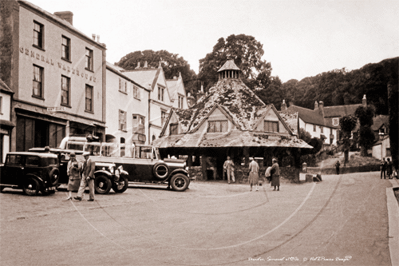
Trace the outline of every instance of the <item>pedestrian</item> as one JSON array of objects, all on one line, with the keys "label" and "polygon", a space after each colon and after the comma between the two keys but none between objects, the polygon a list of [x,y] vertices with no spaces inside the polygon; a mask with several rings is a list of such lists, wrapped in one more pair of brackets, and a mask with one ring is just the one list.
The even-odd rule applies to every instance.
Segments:
[{"label": "pedestrian", "polygon": [[340,173],[340,162],[338,159],[335,165],[336,169],[336,174],[339,175]]},{"label": "pedestrian", "polygon": [[78,191],[81,180],[81,176],[80,174],[82,169],[80,163],[77,161],[76,156],[74,152],[73,151],[70,155],[70,159],[67,165],[67,172],[68,178],[69,176],[67,191],[68,189],[68,196],[65,200],[71,200],[72,198],[72,192],[74,192]]},{"label": "pedestrian", "polygon": [[259,166],[257,162],[255,161],[253,157],[251,157],[251,161],[249,165],[249,177],[250,191],[252,191],[253,184],[254,186],[255,184],[256,191],[258,191],[259,173]]},{"label": "pedestrian", "polygon": [[386,177],[386,169],[387,163],[383,157],[380,167],[381,173],[381,180],[384,175],[384,180]]},{"label": "pedestrian", "polygon": [[224,171],[227,175],[228,184],[230,184],[230,176],[233,183],[234,181],[235,183],[234,166],[234,162],[229,158],[231,157],[227,156],[227,160],[225,161],[223,165],[223,169]]},{"label": "pedestrian", "polygon": [[267,167],[267,168],[265,172],[265,176],[269,183],[271,182],[271,171],[272,167],[271,166]]},{"label": "pedestrian", "polygon": [[95,162],[91,160],[89,152],[84,152],[83,155],[85,160],[82,169],[82,176],[79,189],[77,195],[74,199],[80,201],[82,200],[84,191],[87,186],[89,187],[89,200],[87,201],[94,201],[94,180]]},{"label": "pedestrian", "polygon": [[388,179],[391,179],[392,173],[392,165],[393,167],[391,160],[390,162],[390,158],[387,158],[386,171]]},{"label": "pedestrian", "polygon": [[270,184],[274,187],[273,191],[275,191],[277,187],[277,191],[279,191],[280,183],[280,171],[277,159],[275,158],[273,158],[272,161],[272,167],[271,171],[272,179],[272,184]]}]

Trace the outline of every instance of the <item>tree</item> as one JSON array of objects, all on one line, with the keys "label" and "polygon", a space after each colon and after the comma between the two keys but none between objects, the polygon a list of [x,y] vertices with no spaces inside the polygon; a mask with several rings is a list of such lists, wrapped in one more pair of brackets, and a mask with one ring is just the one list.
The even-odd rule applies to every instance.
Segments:
[{"label": "tree", "polygon": [[356,110],[355,112],[355,116],[359,119],[360,126],[359,133],[359,144],[361,147],[361,156],[367,156],[367,150],[371,148],[374,141],[375,137],[372,130],[371,131],[371,127],[373,123],[373,118],[375,114],[374,108],[370,106],[364,107],[365,106],[359,106]]},{"label": "tree", "polygon": [[140,62],[140,67],[144,67],[144,63],[147,62],[147,66],[150,68],[157,68],[161,62],[161,64],[165,74],[165,79],[172,79],[179,76],[179,72],[181,73],[186,90],[191,92],[196,91],[197,81],[197,77],[194,71],[190,69],[190,66],[186,60],[182,57],[177,54],[172,54],[167,51],[163,50],[159,51],[145,50],[146,51],[136,51],[128,54],[123,57],[115,64],[127,70],[132,70],[136,68]]},{"label": "tree", "polygon": [[218,81],[218,76],[217,72],[228,59],[233,59],[235,63],[242,71],[242,79],[247,86],[252,89],[259,88],[265,88],[270,84],[271,64],[261,59],[264,53],[263,45],[254,38],[254,37],[242,34],[238,35],[233,34],[226,38],[220,38],[214,47],[212,52],[206,55],[206,57],[200,60],[200,71],[198,77],[204,85],[206,91]]},{"label": "tree", "polygon": [[342,133],[342,138],[344,153],[344,164],[348,163],[350,145],[351,143],[350,139],[352,130],[356,127],[357,121],[356,117],[352,116],[353,115],[349,115],[341,118],[339,122],[341,131]]},{"label": "tree", "polygon": [[388,94],[389,116],[389,132],[391,152],[392,159],[395,169],[399,169],[399,122],[398,111],[399,113],[398,106],[399,93],[398,84],[398,70],[396,67],[396,80],[392,81],[388,84]]}]

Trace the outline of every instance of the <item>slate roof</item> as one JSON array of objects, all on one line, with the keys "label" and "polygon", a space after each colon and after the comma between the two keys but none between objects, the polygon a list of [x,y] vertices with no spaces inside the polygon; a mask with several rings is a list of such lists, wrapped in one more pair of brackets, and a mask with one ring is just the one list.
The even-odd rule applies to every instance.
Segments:
[{"label": "slate roof", "polygon": [[[309,123],[323,126],[327,126],[328,122],[323,117],[320,113],[319,110],[314,110],[294,105],[290,105],[288,108],[288,111],[298,113],[300,119],[302,119],[305,123]],[[331,125],[332,127],[332,122]]]},{"label": "slate roof", "polygon": [[167,79],[166,81],[167,87],[168,87],[171,99],[172,102],[177,99],[178,80],[179,79]]},{"label": "slate roof", "polygon": [[127,70],[123,70],[122,73],[126,75],[128,77],[140,84],[142,86],[146,88],[151,88],[149,89],[154,90],[156,83],[161,71],[160,67],[155,69],[151,68],[146,69],[140,68],[142,69]]},{"label": "slate roof", "polygon": [[124,69],[118,66],[112,64],[108,62],[106,62],[106,68],[115,73],[119,75],[125,79],[128,80],[138,86],[146,90],[149,90],[149,88],[148,86],[146,87],[143,86],[130,78],[123,73]]},{"label": "slate roof", "polygon": [[279,112],[280,117],[281,117],[290,128],[293,133],[293,134],[298,135],[298,123],[299,116],[298,112],[288,113]]},{"label": "slate roof", "polygon": [[6,92],[7,93],[12,94],[14,93],[1,78],[0,81],[0,89],[2,92]]},{"label": "slate roof", "polygon": [[389,116],[385,115],[379,115],[373,118],[373,125],[371,127],[372,130],[375,131],[379,130],[383,125],[388,126],[389,124]]},{"label": "slate roof", "polygon": [[324,116],[325,118],[336,117],[342,117],[348,115],[353,115],[358,107],[363,105],[361,104],[352,104],[350,105],[329,106],[324,106]]},{"label": "slate roof", "polygon": [[237,67],[236,64],[235,64],[233,59],[226,61],[222,67],[217,71],[219,72],[225,70],[239,70],[241,69]]}]

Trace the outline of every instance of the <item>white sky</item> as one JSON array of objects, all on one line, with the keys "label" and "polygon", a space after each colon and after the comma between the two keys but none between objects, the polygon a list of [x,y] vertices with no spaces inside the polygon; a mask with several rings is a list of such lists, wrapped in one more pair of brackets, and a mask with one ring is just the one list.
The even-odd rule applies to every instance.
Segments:
[{"label": "white sky", "polygon": [[211,52],[218,39],[222,37],[226,39],[231,34],[240,34],[251,35],[262,44],[265,52],[263,58],[272,64],[272,75],[280,77],[283,82],[294,78],[299,80],[308,76],[314,76],[322,72],[345,67],[349,70],[359,68],[368,63],[376,63],[384,59],[399,56],[399,0],[364,0],[360,1],[310,0],[29,0],[34,4],[51,13],[59,11],[73,11],[73,25],[91,38],[92,33],[100,35],[100,42],[107,44],[107,62],[115,63],[128,53],[140,50],[166,50],[171,53],[177,53],[186,60],[197,74],[200,60]]}]

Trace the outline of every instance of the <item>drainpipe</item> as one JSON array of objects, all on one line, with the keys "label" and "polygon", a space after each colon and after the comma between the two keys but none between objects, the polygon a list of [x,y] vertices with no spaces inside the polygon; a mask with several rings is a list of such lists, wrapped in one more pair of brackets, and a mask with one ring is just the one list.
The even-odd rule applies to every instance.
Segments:
[{"label": "drainpipe", "polygon": [[151,99],[151,87],[150,90],[148,92],[148,144],[152,144],[150,142],[151,137],[150,130],[150,113],[151,107],[150,109]]}]

